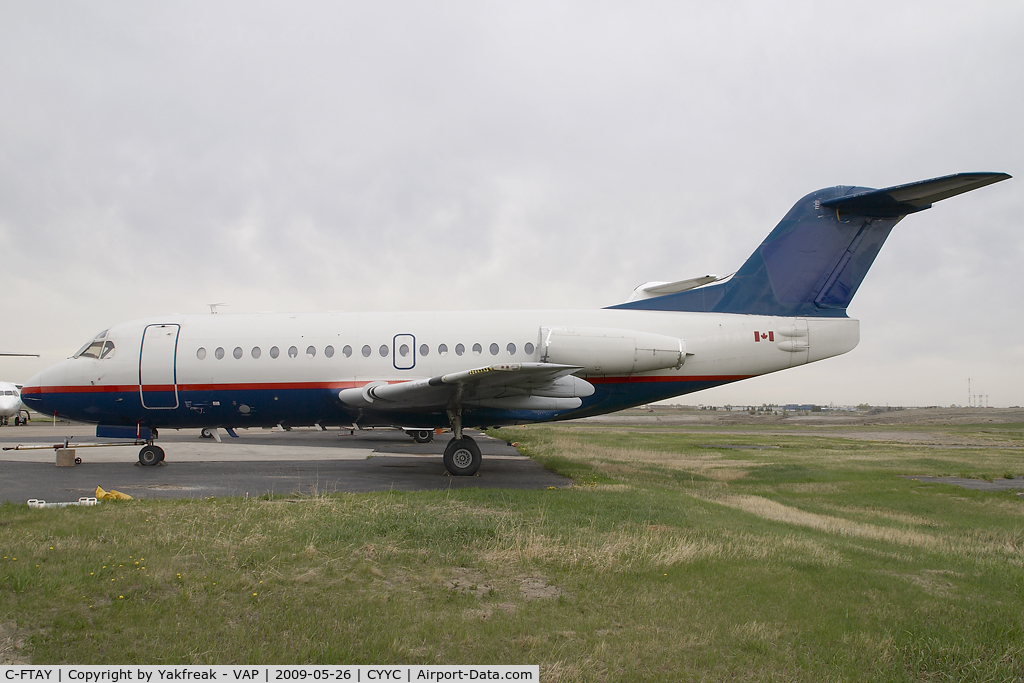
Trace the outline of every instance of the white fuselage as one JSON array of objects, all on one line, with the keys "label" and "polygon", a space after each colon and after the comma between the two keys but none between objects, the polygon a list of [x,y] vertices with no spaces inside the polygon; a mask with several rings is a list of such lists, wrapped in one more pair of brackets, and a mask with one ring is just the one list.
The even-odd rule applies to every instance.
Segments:
[{"label": "white fuselage", "polygon": [[20,392],[16,385],[8,382],[0,381],[0,418],[8,418],[15,417],[20,411],[25,409],[20,400]]},{"label": "white fuselage", "polygon": [[478,418],[480,425],[567,418],[608,412],[819,360],[850,351],[859,341],[859,321],[846,318],[792,318],[729,314],[604,309],[450,312],[171,315],[116,324],[92,344],[95,351],[73,357],[33,377],[24,388],[25,402],[41,412],[101,423],[165,426],[252,426],[272,424],[436,424],[438,416],[352,414],[337,399],[338,390],[378,382],[400,382],[438,376],[500,363],[545,362],[545,330],[606,329],[634,331],[678,339],[686,357],[680,366],[635,373],[605,374],[585,369],[576,373],[598,389],[579,409],[548,414],[502,416],[492,411]]}]

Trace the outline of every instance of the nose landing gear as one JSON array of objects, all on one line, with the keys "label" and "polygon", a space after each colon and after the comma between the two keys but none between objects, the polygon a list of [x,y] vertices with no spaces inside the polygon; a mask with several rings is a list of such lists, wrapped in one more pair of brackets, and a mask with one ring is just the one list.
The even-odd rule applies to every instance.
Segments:
[{"label": "nose landing gear", "polygon": [[163,449],[158,446],[152,444],[148,444],[139,451],[139,461],[142,466],[153,466],[163,461],[165,456]]},{"label": "nose landing gear", "polygon": [[416,443],[428,443],[433,441],[434,434],[433,430],[407,430],[407,434],[413,438]]}]

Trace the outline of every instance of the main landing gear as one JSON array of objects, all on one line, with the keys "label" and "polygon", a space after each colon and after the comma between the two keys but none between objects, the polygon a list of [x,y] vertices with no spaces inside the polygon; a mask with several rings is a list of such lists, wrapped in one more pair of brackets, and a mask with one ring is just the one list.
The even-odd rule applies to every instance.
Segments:
[{"label": "main landing gear", "polygon": [[443,461],[446,469],[453,476],[472,476],[479,470],[482,458],[480,448],[471,437],[465,436],[461,438],[452,438],[444,451]]},{"label": "main landing gear", "polygon": [[454,435],[446,447],[443,458],[443,462],[446,469],[452,476],[472,476],[479,470],[481,463],[481,452],[479,447],[472,438],[463,434],[461,409],[447,410]]}]

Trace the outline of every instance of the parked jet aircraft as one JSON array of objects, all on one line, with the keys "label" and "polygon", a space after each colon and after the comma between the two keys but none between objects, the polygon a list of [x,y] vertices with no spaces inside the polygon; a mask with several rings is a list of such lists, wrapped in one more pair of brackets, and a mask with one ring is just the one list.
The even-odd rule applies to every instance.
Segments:
[{"label": "parked jet aircraft", "polygon": [[5,426],[9,424],[9,419],[13,416],[16,427],[27,422],[27,411],[20,401],[20,388],[15,384],[3,381],[0,381],[0,425]]},{"label": "parked jet aircraft", "polygon": [[452,475],[472,475],[480,467],[480,450],[463,428],[568,419],[611,412],[805,364],[851,351],[859,341],[859,321],[847,317],[846,310],[888,234],[904,216],[929,208],[931,203],[1011,177],[1000,173],[963,173],[879,190],[841,185],[811,193],[797,203],[735,274],[725,278],[708,276],[672,283],[651,283],[638,287],[629,302],[599,310],[559,310],[162,316],[118,324],[98,334],[69,359],[34,376],[23,389],[23,402],[40,412],[97,424],[97,435],[125,435],[145,442],[138,459],[148,466],[163,460],[163,450],[153,444],[158,428],[202,428],[285,425],[399,426],[424,430],[449,426],[455,432],[444,453],[444,464]]},{"label": "parked jet aircraft", "polygon": [[[14,417],[16,426],[27,424],[28,413],[20,399],[20,386],[8,382],[0,381],[0,425],[5,426],[9,424],[9,418]],[[39,354],[31,354],[0,352],[0,357],[39,357]]]}]

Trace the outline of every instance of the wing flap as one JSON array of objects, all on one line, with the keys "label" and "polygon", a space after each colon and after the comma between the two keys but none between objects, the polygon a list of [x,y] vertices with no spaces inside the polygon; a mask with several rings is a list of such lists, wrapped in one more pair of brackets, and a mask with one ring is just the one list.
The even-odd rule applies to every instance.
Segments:
[{"label": "wing flap", "polygon": [[594,394],[593,385],[571,374],[581,369],[576,366],[547,363],[513,363],[492,365],[430,378],[396,383],[374,382],[359,388],[344,389],[337,394],[342,402],[352,407],[386,411],[393,410],[441,410],[459,406],[490,405],[495,401],[523,406],[539,406],[531,409],[551,409],[539,407],[576,403],[572,400]]}]

